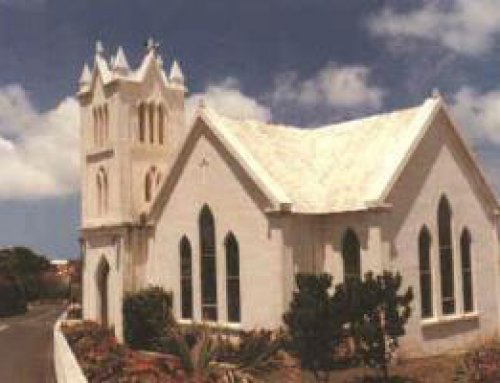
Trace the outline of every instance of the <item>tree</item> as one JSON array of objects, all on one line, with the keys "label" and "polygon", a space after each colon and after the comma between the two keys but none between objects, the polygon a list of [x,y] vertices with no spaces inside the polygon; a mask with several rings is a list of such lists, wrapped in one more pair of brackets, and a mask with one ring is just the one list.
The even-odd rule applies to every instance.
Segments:
[{"label": "tree", "polygon": [[25,313],[27,309],[27,304],[25,295],[23,289],[18,280],[14,277],[0,274],[0,317],[8,316],[13,315]]},{"label": "tree", "polygon": [[50,269],[50,262],[46,257],[37,254],[30,249],[25,247],[14,247],[0,250],[0,275],[7,276],[14,278],[20,282],[26,297],[29,300],[38,299],[41,290],[40,281],[42,274]]},{"label": "tree", "polygon": [[385,270],[382,275],[375,276],[370,272],[366,274],[361,286],[359,302],[363,315],[359,316],[359,311],[352,315],[354,332],[356,339],[357,351],[366,364],[380,370],[384,381],[389,382],[389,371],[388,367],[393,354],[399,345],[398,339],[405,334],[405,326],[411,314],[410,304],[413,299],[412,287],[408,287],[404,293],[398,293],[403,283],[400,273],[394,274]]},{"label": "tree", "polygon": [[332,277],[327,274],[314,275],[308,274],[296,274],[296,280],[298,291],[294,293],[289,311],[284,314],[283,319],[288,328],[290,336],[290,346],[292,353],[300,360],[301,368],[312,371],[317,381],[328,381],[329,374],[335,364],[335,355],[341,338],[342,322],[340,316],[338,320],[331,303],[332,296],[328,293],[332,285]]}]

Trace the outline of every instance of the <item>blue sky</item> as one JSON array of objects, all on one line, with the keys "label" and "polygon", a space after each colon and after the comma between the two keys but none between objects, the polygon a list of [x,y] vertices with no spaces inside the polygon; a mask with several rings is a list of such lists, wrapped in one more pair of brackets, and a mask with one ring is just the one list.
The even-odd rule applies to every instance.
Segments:
[{"label": "blue sky", "polygon": [[309,127],[324,123],[417,104],[430,95],[433,88],[439,88],[448,103],[461,129],[468,138],[493,184],[500,190],[500,8],[497,0],[434,0],[430,1],[332,0],[197,0],[0,0],[0,173],[0,245],[25,244],[54,257],[71,257],[77,255],[78,199],[78,138],[77,105],[72,97],[84,61],[91,64],[96,39],[102,40],[109,56],[122,44],[131,65],[136,66],[144,53],[144,41],[151,36],[160,42],[160,50],[167,68],[174,57],[180,61],[187,79],[190,106],[202,97],[222,111],[236,116],[258,118]]}]

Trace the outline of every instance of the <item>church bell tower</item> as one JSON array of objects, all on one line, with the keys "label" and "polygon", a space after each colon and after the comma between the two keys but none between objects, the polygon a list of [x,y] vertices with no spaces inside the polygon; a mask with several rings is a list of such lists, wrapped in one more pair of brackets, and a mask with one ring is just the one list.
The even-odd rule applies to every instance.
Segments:
[{"label": "church bell tower", "polygon": [[178,63],[174,60],[168,75],[164,72],[162,59],[157,52],[158,45],[151,39],[147,42],[145,56],[137,69],[131,69],[124,51],[121,47],[108,59],[102,44],[97,41],[92,71],[85,65],[79,81],[78,99],[81,107],[81,199],[82,228],[120,225],[137,223],[141,214],[153,200],[170,161],[186,135],[184,111],[185,92],[184,77]]}]

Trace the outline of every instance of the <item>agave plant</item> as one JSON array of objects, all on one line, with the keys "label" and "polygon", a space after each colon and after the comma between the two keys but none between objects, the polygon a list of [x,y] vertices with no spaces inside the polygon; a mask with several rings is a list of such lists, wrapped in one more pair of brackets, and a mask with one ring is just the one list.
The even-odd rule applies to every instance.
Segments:
[{"label": "agave plant", "polygon": [[172,333],[172,350],[179,358],[183,368],[187,375],[193,380],[197,382],[213,382],[217,374],[216,366],[213,364],[216,352],[216,346],[214,341],[209,335],[207,331],[203,331],[193,336],[179,332]]},{"label": "agave plant", "polygon": [[263,375],[282,367],[279,351],[282,345],[282,334],[277,335],[269,331],[256,331],[241,334],[237,341],[220,335],[216,336],[212,334],[205,328],[196,328],[184,333],[177,331],[171,338],[173,342],[171,346],[172,352],[180,358],[183,368],[192,381],[201,382],[248,383],[258,383]]},{"label": "agave plant", "polygon": [[283,341],[283,334],[270,331],[261,330],[240,334],[237,341],[221,337],[218,338],[217,360],[221,369],[225,370],[226,382],[259,382],[262,377],[267,374],[283,367],[283,355],[282,351]]}]

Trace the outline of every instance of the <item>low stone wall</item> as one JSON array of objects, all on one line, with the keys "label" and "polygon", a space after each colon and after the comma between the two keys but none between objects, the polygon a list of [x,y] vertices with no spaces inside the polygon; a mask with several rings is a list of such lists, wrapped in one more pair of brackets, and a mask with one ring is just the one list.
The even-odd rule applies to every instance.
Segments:
[{"label": "low stone wall", "polygon": [[53,349],[54,355],[54,364],[57,382],[58,383],[88,383],[77,361],[68,344],[64,335],[61,330],[61,324],[66,320],[66,313],[64,313],[57,321],[54,327],[54,332],[53,337],[54,345]]}]

